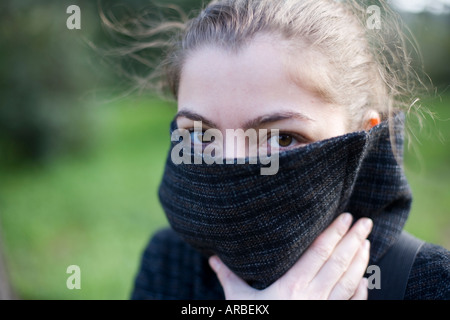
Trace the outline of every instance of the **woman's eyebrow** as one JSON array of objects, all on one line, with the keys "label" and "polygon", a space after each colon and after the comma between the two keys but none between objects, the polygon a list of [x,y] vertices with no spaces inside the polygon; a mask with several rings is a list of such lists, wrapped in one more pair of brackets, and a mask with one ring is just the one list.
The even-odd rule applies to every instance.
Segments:
[{"label": "woman's eyebrow", "polygon": [[[294,118],[305,121],[316,121],[301,113],[297,112],[277,112],[274,113],[263,115],[251,120],[247,121],[242,127],[242,129],[246,130],[250,128],[257,128],[265,124]],[[176,114],[176,118],[181,117],[185,117],[191,120],[196,121],[200,121],[207,126],[211,128],[218,128],[218,125],[212,121],[197,113],[190,110],[181,110]]]},{"label": "woman's eyebrow", "polygon": [[243,129],[253,128],[257,128],[265,124],[294,118],[295,119],[306,121],[316,121],[301,113],[297,112],[275,112],[277,113],[268,114],[260,116],[252,120],[248,121],[244,124]]},{"label": "woman's eyebrow", "polygon": [[191,120],[196,121],[200,121],[207,126],[211,128],[218,128],[218,126],[212,121],[195,112],[188,110],[181,110],[176,114],[176,118],[181,117],[185,117]]}]

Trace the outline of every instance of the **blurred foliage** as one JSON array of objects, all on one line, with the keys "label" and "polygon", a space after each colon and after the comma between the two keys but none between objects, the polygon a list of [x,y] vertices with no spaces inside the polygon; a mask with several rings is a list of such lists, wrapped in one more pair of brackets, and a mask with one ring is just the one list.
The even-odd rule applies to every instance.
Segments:
[{"label": "blurred foliage", "polygon": [[[0,217],[7,261],[12,283],[18,296],[23,299],[128,299],[130,295],[142,252],[151,234],[157,229],[167,224],[157,198],[157,190],[162,176],[166,156],[170,142],[168,124],[176,112],[175,105],[151,99],[129,99],[108,103],[94,110],[97,126],[96,139],[92,142],[94,147],[88,154],[74,154],[61,157],[51,165],[30,165],[3,173],[0,182]],[[66,267],[74,263],[81,268],[81,290],[67,290],[66,285]]]},{"label": "blurred foliage", "polygon": [[89,136],[89,126],[86,106],[80,98],[82,92],[93,85],[91,74],[88,70],[84,47],[77,37],[71,37],[65,25],[65,7],[49,1],[2,1],[0,12],[0,91],[1,102],[0,109],[0,161],[11,164],[25,159],[32,160],[41,160],[63,151],[75,151],[85,144]]},{"label": "blurred foliage", "polygon": [[423,12],[418,14],[402,13],[402,18],[416,40],[421,53],[425,72],[429,75],[433,83],[439,90],[440,93],[449,89],[450,83],[450,65],[449,61],[450,57],[450,14],[446,14],[438,15],[427,12]]},{"label": "blurred foliage", "polygon": [[[100,51],[92,48],[91,43],[100,48],[112,44],[114,39],[108,38],[99,18],[99,7],[116,15],[127,14],[149,4],[149,1],[97,1],[3,0],[0,5],[0,160],[3,165],[12,165],[24,160],[37,161],[48,160],[57,155],[81,151],[89,145],[90,137],[95,126],[91,119],[92,107],[92,95],[102,94],[107,87],[110,95],[119,92],[129,85],[114,71],[114,67],[105,63]],[[81,7],[82,30],[67,30],[66,25],[67,14],[65,9],[73,3]],[[200,1],[178,1],[185,10]]]}]

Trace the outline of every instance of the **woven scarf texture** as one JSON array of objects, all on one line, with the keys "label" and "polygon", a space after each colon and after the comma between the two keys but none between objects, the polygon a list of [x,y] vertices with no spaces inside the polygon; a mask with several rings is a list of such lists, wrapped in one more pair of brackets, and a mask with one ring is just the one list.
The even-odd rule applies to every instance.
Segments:
[{"label": "woven scarf texture", "polygon": [[[290,269],[308,247],[341,212],[350,212],[357,218],[367,216],[374,220],[374,228],[369,238],[371,242],[371,263],[375,263],[398,237],[405,223],[411,202],[411,194],[401,166],[403,143],[403,115],[397,115],[394,122],[395,156],[391,144],[391,137],[388,123],[384,122],[370,130],[352,133],[318,142],[281,153],[279,157],[279,170],[277,174],[268,176],[260,174],[262,164],[173,164],[169,154],[159,192],[160,200],[171,227],[191,246],[207,256],[217,254],[229,268],[253,287],[263,290]],[[171,130],[176,128],[174,121]]]}]

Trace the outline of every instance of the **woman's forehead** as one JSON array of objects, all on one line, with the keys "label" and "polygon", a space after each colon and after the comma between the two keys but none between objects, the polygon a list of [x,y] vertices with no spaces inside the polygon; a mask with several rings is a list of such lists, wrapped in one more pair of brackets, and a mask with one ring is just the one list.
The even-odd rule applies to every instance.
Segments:
[{"label": "woman's forehead", "polygon": [[267,37],[257,39],[238,52],[231,52],[217,47],[209,46],[196,50],[190,54],[185,62],[181,75],[178,100],[178,111],[194,113],[206,119],[220,129],[243,128],[251,122],[261,121],[265,117],[278,117],[282,115],[291,114],[292,118],[315,121],[332,115],[336,120],[341,116],[336,114],[336,109],[324,101],[308,88],[303,87],[293,79],[287,67],[286,60],[287,53],[284,46],[279,46]]}]

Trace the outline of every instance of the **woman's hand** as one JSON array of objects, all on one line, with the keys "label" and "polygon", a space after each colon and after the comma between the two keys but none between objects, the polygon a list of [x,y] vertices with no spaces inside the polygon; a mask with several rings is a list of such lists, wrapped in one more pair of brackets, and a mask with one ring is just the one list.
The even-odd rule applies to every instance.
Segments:
[{"label": "woman's hand", "polygon": [[211,257],[209,261],[210,265],[217,275],[224,290],[226,299],[239,300],[267,299],[271,300],[280,299],[286,300],[313,299],[319,299],[366,300],[368,295],[367,279],[363,277],[367,267],[369,259],[370,244],[367,238],[372,228],[372,221],[367,218],[362,218],[349,230],[352,220],[352,216],[346,212],[340,216],[317,238],[291,269],[269,287],[263,290],[257,290],[251,287],[236,275],[216,256]]}]

